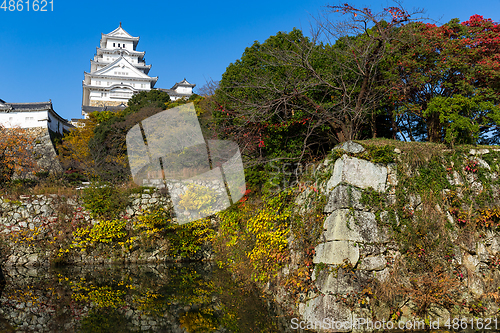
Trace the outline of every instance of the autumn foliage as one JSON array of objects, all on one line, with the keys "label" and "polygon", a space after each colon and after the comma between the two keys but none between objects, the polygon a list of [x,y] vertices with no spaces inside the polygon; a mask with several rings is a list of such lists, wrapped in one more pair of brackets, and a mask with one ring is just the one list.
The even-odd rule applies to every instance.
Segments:
[{"label": "autumn foliage", "polygon": [[90,114],[88,119],[81,120],[76,128],[64,136],[61,146],[59,148],[60,160],[64,169],[70,171],[78,171],[90,178],[94,177],[97,173],[95,168],[96,162],[94,158],[95,153],[89,146],[89,142],[94,136],[94,130],[98,124],[112,117],[112,112],[108,111],[102,111],[104,112]]},{"label": "autumn foliage", "polygon": [[31,149],[33,145],[33,138],[26,129],[13,128],[7,129],[0,125],[0,183],[3,183],[12,179],[15,175],[22,176],[29,174],[33,174],[36,170],[36,161],[33,157],[33,153]]},{"label": "autumn foliage", "polygon": [[379,12],[344,4],[337,6],[327,6],[324,15],[316,20],[318,26],[309,38],[297,29],[287,33],[279,32],[262,43],[256,42],[245,50],[241,58],[227,67],[215,95],[216,104],[213,112],[221,135],[237,141],[251,163],[265,163],[270,160],[299,160],[321,156],[340,141],[381,137],[411,141],[425,141],[448,144],[500,144],[500,88],[500,24],[476,14],[463,23],[456,19],[442,25],[426,23],[418,11],[412,13],[399,6],[385,8]]},{"label": "autumn foliage", "polygon": [[500,110],[498,106],[500,95],[498,88],[500,75],[499,39],[500,25],[478,15],[473,15],[469,20],[461,23],[456,19],[441,26],[419,22],[405,26],[399,33],[401,37],[393,43],[394,56],[385,62],[386,69],[382,71],[390,83],[388,87],[394,124],[399,124],[398,129],[409,140],[427,140],[432,142],[461,143],[478,143],[488,131],[495,129],[500,119]]}]

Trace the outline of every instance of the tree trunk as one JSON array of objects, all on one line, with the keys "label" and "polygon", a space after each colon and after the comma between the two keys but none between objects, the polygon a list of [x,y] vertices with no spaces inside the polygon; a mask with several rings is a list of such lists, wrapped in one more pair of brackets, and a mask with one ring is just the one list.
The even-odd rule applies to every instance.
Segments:
[{"label": "tree trunk", "polygon": [[433,113],[428,117],[426,121],[427,125],[428,138],[429,142],[438,143],[440,143],[442,138],[441,131],[441,123],[439,118],[439,114],[435,113]]}]

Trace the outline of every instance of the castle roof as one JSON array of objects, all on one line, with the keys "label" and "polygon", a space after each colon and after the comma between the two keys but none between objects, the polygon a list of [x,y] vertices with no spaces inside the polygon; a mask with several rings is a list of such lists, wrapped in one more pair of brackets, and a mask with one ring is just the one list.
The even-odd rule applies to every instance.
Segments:
[{"label": "castle roof", "polygon": [[47,102],[18,103],[7,103],[1,99],[0,108],[0,112],[10,113],[13,112],[31,112],[44,111],[48,111],[61,122],[71,127],[66,119],[62,118],[55,110],[54,112],[53,106],[51,101]]},{"label": "castle roof", "polygon": [[169,96],[174,97],[181,97],[179,98],[185,97],[189,98],[192,94],[189,94],[179,93],[172,89],[157,88],[153,88],[160,91],[165,92],[169,94]]},{"label": "castle roof", "polygon": [[108,49],[108,48],[97,47],[96,50],[96,55],[110,54],[121,53],[125,53],[128,55],[133,56],[137,56],[141,59],[143,58],[146,52],[145,51],[141,51],[131,50],[120,48],[119,49],[115,48]]},{"label": "castle roof", "polygon": [[124,40],[133,41],[134,49],[135,49],[140,38],[141,37],[134,37],[132,36],[122,28],[121,21],[120,24],[118,28],[107,34],[101,34],[101,47],[105,47],[107,39],[111,38],[119,40]]},{"label": "castle roof", "polygon": [[0,105],[0,112],[30,112],[39,111],[50,110],[55,112],[52,107],[52,103],[50,101],[48,102],[23,103],[7,103],[3,101]]},{"label": "castle roof", "polygon": [[197,84],[193,84],[189,83],[185,78],[180,82],[177,83],[170,89],[174,90],[178,87],[180,86],[189,87],[193,87],[193,89],[196,85]]},{"label": "castle roof", "polygon": [[132,64],[128,60],[121,56],[113,62],[98,70],[91,73],[84,72],[85,76],[95,77],[106,76],[119,77],[112,72],[112,68],[119,66],[127,67],[134,75],[130,77],[126,77],[126,79],[132,79],[136,78],[145,79],[151,81],[155,83],[158,79],[158,77],[151,77],[139,70]]}]

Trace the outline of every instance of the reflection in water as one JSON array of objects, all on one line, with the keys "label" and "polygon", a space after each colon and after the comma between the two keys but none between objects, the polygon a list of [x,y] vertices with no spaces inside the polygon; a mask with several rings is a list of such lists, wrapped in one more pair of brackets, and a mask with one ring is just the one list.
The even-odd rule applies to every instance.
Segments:
[{"label": "reflection in water", "polygon": [[5,273],[7,282],[0,297],[0,331],[5,332],[25,331],[34,332],[187,332],[276,332],[280,330],[260,298],[252,292],[246,292],[233,283],[228,274],[208,264],[173,265],[97,266],[68,267],[61,269],[51,269],[47,268],[31,269],[20,267],[8,269]]}]

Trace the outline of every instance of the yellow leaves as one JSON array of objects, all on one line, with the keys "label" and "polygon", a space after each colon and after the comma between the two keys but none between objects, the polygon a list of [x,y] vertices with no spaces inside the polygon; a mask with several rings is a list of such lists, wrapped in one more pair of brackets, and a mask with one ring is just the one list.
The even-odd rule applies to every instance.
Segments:
[{"label": "yellow leaves", "polygon": [[213,210],[212,206],[216,203],[218,195],[216,191],[207,187],[199,185],[193,184],[189,184],[186,191],[184,195],[180,195],[179,207],[183,208],[188,211],[195,211],[205,215],[210,214]]},{"label": "yellow leaves", "polygon": [[114,290],[108,286],[97,287],[91,284],[87,285],[86,281],[83,278],[82,281],[75,283],[71,282],[69,283],[72,287],[73,293],[71,296],[73,300],[77,301],[86,302],[93,302],[96,306],[101,308],[108,307],[116,308],[126,305],[123,296],[125,295],[125,291],[121,290]]},{"label": "yellow leaves", "polygon": [[477,225],[487,228],[496,228],[500,226],[500,208],[496,207],[494,208],[488,208],[480,209],[479,212],[478,216],[476,217],[476,221]]},{"label": "yellow leaves", "polygon": [[[96,243],[109,243],[115,240],[123,238],[128,235],[125,229],[126,221],[124,220],[104,220],[90,227],[80,227],[75,231],[73,233],[74,240],[70,247],[71,248],[85,248],[89,246],[92,246]],[[124,245],[126,243],[120,243],[120,245]]]},{"label": "yellow leaves", "polygon": [[263,281],[274,275],[286,258],[289,230],[289,219],[292,213],[291,208],[287,203],[286,200],[289,193],[285,192],[268,199],[267,203],[248,221],[248,230],[253,236],[255,240],[255,244],[251,251],[247,251],[247,255],[256,270],[262,274],[255,274],[256,279]]}]

